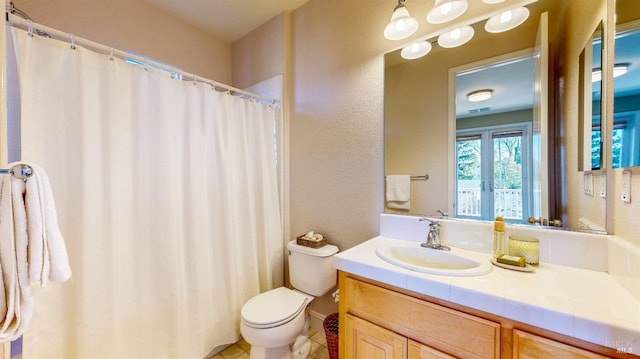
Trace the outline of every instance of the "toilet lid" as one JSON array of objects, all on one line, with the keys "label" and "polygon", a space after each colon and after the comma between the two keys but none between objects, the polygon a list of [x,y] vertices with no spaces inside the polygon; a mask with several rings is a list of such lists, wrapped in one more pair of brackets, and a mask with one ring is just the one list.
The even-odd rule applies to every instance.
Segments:
[{"label": "toilet lid", "polygon": [[256,328],[266,328],[278,326],[288,322],[297,316],[300,312],[304,310],[309,301],[308,297],[302,294],[284,287],[280,287],[255,296],[245,303],[241,311],[242,319],[249,325]]}]

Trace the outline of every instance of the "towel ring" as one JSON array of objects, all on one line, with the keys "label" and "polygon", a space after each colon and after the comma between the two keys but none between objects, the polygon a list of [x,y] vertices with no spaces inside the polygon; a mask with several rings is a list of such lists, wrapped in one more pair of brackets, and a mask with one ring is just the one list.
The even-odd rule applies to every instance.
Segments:
[{"label": "towel ring", "polygon": [[25,181],[33,174],[33,169],[31,166],[24,164],[17,164],[19,165],[15,165],[9,169],[0,169],[0,173],[7,173],[11,175],[16,178],[21,179]]}]

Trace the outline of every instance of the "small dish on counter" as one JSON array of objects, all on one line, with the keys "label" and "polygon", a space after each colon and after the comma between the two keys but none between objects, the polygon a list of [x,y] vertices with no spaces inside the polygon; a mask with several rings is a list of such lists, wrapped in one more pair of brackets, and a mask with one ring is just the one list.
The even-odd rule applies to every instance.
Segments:
[{"label": "small dish on counter", "polygon": [[525,267],[516,266],[498,262],[495,258],[491,258],[491,262],[493,265],[507,269],[523,272],[534,272],[536,268],[528,264],[525,264]]}]

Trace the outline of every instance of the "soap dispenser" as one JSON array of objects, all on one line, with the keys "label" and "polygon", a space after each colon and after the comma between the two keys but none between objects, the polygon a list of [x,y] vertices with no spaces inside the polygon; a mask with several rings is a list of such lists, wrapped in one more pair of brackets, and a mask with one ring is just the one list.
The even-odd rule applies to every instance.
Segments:
[{"label": "soap dispenser", "polygon": [[499,216],[495,218],[494,227],[493,250],[493,254],[494,258],[498,257],[499,255],[504,254],[506,245],[505,240],[506,242],[506,227],[503,217]]}]

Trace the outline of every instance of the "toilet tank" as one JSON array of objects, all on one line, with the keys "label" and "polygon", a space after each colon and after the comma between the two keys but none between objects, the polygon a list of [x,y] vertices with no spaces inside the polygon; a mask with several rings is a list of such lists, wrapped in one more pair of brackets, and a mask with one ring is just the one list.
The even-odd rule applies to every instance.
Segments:
[{"label": "toilet tank", "polygon": [[318,297],[323,295],[333,288],[336,284],[337,278],[336,270],[333,266],[333,255],[338,252],[338,248],[333,245],[326,245],[320,248],[314,248],[298,245],[295,240],[289,242],[287,247],[288,251],[289,274],[291,285],[296,289],[302,292]]}]

